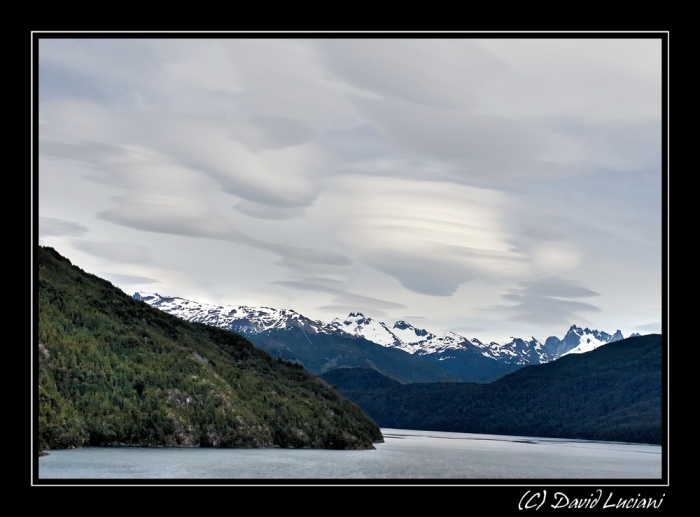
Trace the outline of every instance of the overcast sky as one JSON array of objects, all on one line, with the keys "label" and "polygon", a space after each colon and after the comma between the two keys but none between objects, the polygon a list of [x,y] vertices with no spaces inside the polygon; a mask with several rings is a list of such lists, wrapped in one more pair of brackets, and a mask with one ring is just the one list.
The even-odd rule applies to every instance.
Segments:
[{"label": "overcast sky", "polygon": [[126,292],[147,291],[209,303],[289,308],[325,322],[357,310],[392,325],[399,318],[434,332],[452,330],[467,337],[504,342],[511,336],[562,337],[571,324],[612,332],[660,332],[662,294],[661,39],[455,39],[42,39],[39,43],[39,244],[51,246],[85,270],[109,280]]}]

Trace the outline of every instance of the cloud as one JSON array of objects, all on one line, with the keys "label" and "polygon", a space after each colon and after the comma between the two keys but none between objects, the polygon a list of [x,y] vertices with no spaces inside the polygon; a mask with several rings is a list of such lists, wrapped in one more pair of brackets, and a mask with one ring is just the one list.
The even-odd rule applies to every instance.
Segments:
[{"label": "cloud", "polygon": [[142,245],[121,242],[107,241],[97,241],[75,240],[71,243],[74,247],[86,253],[116,262],[142,263],[146,263],[150,261],[150,257],[148,248]]},{"label": "cloud", "polygon": [[544,145],[544,135],[538,128],[527,123],[502,117],[463,111],[459,111],[436,108],[387,99],[358,99],[353,102],[362,115],[372,122],[405,153],[415,157],[422,157],[449,163],[455,168],[455,175],[461,177],[491,178],[495,176],[521,175],[525,172],[538,175],[549,174],[539,159]]},{"label": "cloud", "polygon": [[103,273],[101,276],[106,279],[111,281],[116,284],[121,285],[133,285],[148,284],[159,283],[159,281],[151,278],[141,276],[133,275],[129,275],[113,273]]},{"label": "cloud", "polygon": [[299,263],[335,266],[345,266],[351,263],[350,259],[341,253],[331,250],[275,243],[252,237],[238,230],[227,218],[220,215],[204,200],[195,196],[191,193],[162,190],[151,192],[141,190],[130,193],[118,199],[119,207],[101,212],[97,216],[119,225],[146,231],[192,237],[208,238],[232,242],[272,252],[281,256],[283,265]]},{"label": "cloud", "polygon": [[[124,188],[125,194],[112,198],[117,206],[98,212],[97,217],[119,225],[145,231],[193,237],[208,238],[233,242],[272,252],[282,257],[281,265],[310,264],[333,266],[348,266],[351,262],[348,257],[337,251],[271,242],[251,236],[238,230],[234,218],[230,215],[219,211],[211,199],[216,184],[199,170],[183,166],[156,149],[139,145],[69,144],[47,141],[44,152],[63,157],[71,157],[91,165],[95,171],[95,180]],[[287,219],[302,215],[303,207],[287,206],[276,207],[241,201],[236,205],[237,211],[262,219]],[[91,246],[82,243],[86,251],[106,258],[113,251],[118,255],[117,250],[107,250],[103,244]]]},{"label": "cloud", "polygon": [[662,322],[658,321],[635,326],[637,330],[644,331],[654,333],[661,333],[662,327]]},{"label": "cloud", "polygon": [[40,138],[39,143],[39,150],[42,156],[64,159],[81,162],[91,165],[98,165],[125,158],[127,154],[123,148],[115,145],[98,142],[86,142],[71,143],[58,141],[45,138]]},{"label": "cloud", "polygon": [[516,277],[529,269],[528,258],[514,249],[510,242],[510,236],[501,221],[501,213],[507,200],[506,196],[494,190],[436,182],[392,179],[388,178],[363,178],[359,181],[342,180],[338,182],[345,194],[345,209],[338,207],[342,212],[338,237],[343,244],[354,252],[359,259],[400,281],[405,288],[418,293],[436,296],[448,296],[455,292],[459,285],[475,278]]},{"label": "cloud", "polygon": [[502,297],[517,304],[513,306],[500,306],[495,308],[511,314],[510,320],[543,325],[570,325],[580,312],[601,312],[600,308],[585,302],[578,301],[574,299],[597,296],[600,294],[582,286],[577,282],[553,277],[535,281],[524,281],[519,283],[517,288],[512,289]]},{"label": "cloud", "polygon": [[371,297],[354,294],[338,288],[328,286],[326,279],[318,280],[320,279],[308,279],[303,281],[275,281],[274,283],[286,286],[296,290],[313,291],[327,293],[335,295],[333,303],[346,306],[353,306],[355,310],[366,308],[377,310],[386,309],[401,309],[408,308],[404,305]]},{"label": "cloud", "polygon": [[123,200],[118,208],[104,211],[97,215],[101,218],[120,225],[146,231],[192,237],[209,238],[237,243],[272,252],[282,257],[281,265],[299,263],[338,266],[345,266],[351,263],[350,259],[341,253],[332,250],[280,244],[251,237],[238,230],[223,218],[216,217],[210,210],[205,201],[183,196],[141,193],[137,196],[130,196]]},{"label": "cloud", "polygon": [[583,117],[560,117],[543,118],[540,122],[542,129],[550,134],[549,139],[558,144],[556,150],[550,144],[549,157],[577,166],[582,171],[589,171],[597,169],[625,172],[652,167],[661,170],[661,132],[662,126],[660,118],[628,119],[602,121]]},{"label": "cloud", "polygon": [[573,269],[581,263],[581,255],[569,243],[555,242],[547,242],[533,247],[531,253],[534,267],[539,270],[551,273],[557,273]]},{"label": "cloud", "polygon": [[81,236],[88,232],[88,230],[85,226],[58,218],[53,218],[40,216],[39,221],[39,233],[40,237],[57,236]]},{"label": "cloud", "polygon": [[236,210],[251,217],[260,219],[277,220],[283,220],[290,219],[302,216],[304,213],[304,207],[276,207],[243,201],[242,201],[232,207]]},{"label": "cloud", "polygon": [[318,307],[315,309],[322,311],[332,313],[337,316],[339,314],[348,314],[352,312],[361,312],[368,316],[378,318],[383,318],[387,317],[387,313],[381,310],[364,307],[356,305],[337,305],[331,304]]},{"label": "cloud", "polygon": [[214,41],[195,41],[190,42],[182,56],[175,61],[166,62],[163,66],[163,70],[168,74],[171,80],[185,83],[208,90],[217,90],[236,93],[244,91],[245,87],[226,51],[225,47]]},{"label": "cloud", "polygon": [[279,148],[300,145],[312,141],[316,136],[316,131],[309,125],[300,120],[287,117],[255,116],[250,119],[250,122],[265,132],[274,144],[274,147]]},{"label": "cloud", "polygon": [[361,89],[375,94],[385,99],[399,99],[410,103],[454,109],[469,106],[474,102],[474,91],[485,82],[496,77],[502,77],[502,67],[500,61],[488,52],[481,49],[477,43],[460,40],[365,39],[355,40],[334,39],[316,42],[328,70],[343,80]]}]

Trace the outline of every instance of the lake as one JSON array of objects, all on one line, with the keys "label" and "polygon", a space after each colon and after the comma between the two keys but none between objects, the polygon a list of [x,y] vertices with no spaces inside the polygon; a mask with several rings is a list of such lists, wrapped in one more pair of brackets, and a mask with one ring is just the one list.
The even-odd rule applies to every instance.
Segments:
[{"label": "lake", "polygon": [[641,444],[424,431],[381,429],[386,443],[375,444],[377,450],[363,451],[341,451],[298,449],[237,449],[105,447],[48,451],[50,455],[39,458],[39,479],[81,478],[86,479],[115,479],[322,479],[660,479],[662,474],[661,446]]}]

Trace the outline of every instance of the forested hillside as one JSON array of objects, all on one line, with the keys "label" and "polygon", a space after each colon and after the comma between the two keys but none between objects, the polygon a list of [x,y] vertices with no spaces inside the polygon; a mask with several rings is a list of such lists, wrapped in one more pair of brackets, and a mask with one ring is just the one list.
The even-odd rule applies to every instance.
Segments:
[{"label": "forested hillside", "polygon": [[490,384],[462,383],[422,383],[399,385],[375,372],[358,369],[344,369],[328,372],[321,376],[355,402],[382,427],[394,428],[549,437],[652,443],[662,443],[662,340],[659,334],[651,334],[609,343],[588,353],[568,355],[550,363],[527,366]]},{"label": "forested hillside", "polygon": [[36,250],[38,265],[38,298],[39,424],[38,435],[40,449],[103,445],[250,447],[302,447],[364,450],[382,438],[379,428],[360,409],[297,364],[273,358],[238,334],[205,325],[189,323],[135,300],[101,278],[86,273],[49,247]]}]

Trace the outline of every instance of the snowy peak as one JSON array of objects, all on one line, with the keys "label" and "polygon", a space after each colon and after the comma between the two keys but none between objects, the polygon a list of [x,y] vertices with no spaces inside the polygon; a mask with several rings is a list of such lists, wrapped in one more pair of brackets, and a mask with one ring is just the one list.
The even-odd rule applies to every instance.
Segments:
[{"label": "snowy peak", "polygon": [[275,309],[267,307],[225,306],[204,304],[177,297],[169,297],[154,293],[136,292],[133,297],[154,307],[189,321],[203,323],[243,333],[259,333],[275,329],[301,329],[307,334],[321,333],[328,334],[346,334],[361,337],[380,346],[397,348],[411,354],[431,357],[438,360],[448,359],[455,356],[454,351],[475,353],[501,363],[519,365],[547,363],[567,354],[588,352],[606,343],[623,339],[622,333],[618,330],[613,334],[572,325],[562,340],[551,335],[543,344],[531,336],[524,338],[512,337],[508,343],[502,345],[496,342],[484,343],[475,338],[469,339],[453,332],[445,332],[439,336],[402,320],[396,321],[391,328],[384,323],[366,316],[360,312],[351,312],[345,319],[336,318],[330,324],[310,319],[290,309]]},{"label": "snowy peak", "polygon": [[618,329],[611,338],[608,342],[612,342],[617,341],[624,339],[624,338],[620,330]]},{"label": "snowy peak", "polygon": [[552,336],[547,339],[544,347],[550,361],[571,353],[585,353],[607,343],[624,339],[623,335],[619,329],[612,335],[602,331],[586,329],[572,325],[562,340]]},{"label": "snowy peak", "polygon": [[436,336],[424,329],[419,329],[404,321],[400,320],[394,324],[392,330],[394,335],[396,335],[404,344],[412,344],[428,340],[434,339]]},{"label": "snowy peak", "polygon": [[347,318],[343,319],[336,318],[331,322],[331,326],[340,331],[366,339],[382,346],[397,347],[401,345],[400,341],[397,337],[384,323],[375,321],[359,312],[357,313],[350,313]]},{"label": "snowy peak", "polygon": [[136,292],[133,297],[163,311],[191,322],[198,322],[239,332],[258,333],[274,329],[283,329],[300,328],[308,333],[330,333],[336,331],[331,326],[322,322],[312,320],[292,310],[286,309],[281,310],[265,307],[233,306],[219,306],[200,303],[177,297],[168,297],[153,293]]},{"label": "snowy peak", "polygon": [[537,364],[544,363],[549,361],[549,357],[544,347],[536,338],[530,336],[524,339],[512,337],[510,342],[506,343],[501,349],[511,352],[514,364]]}]

